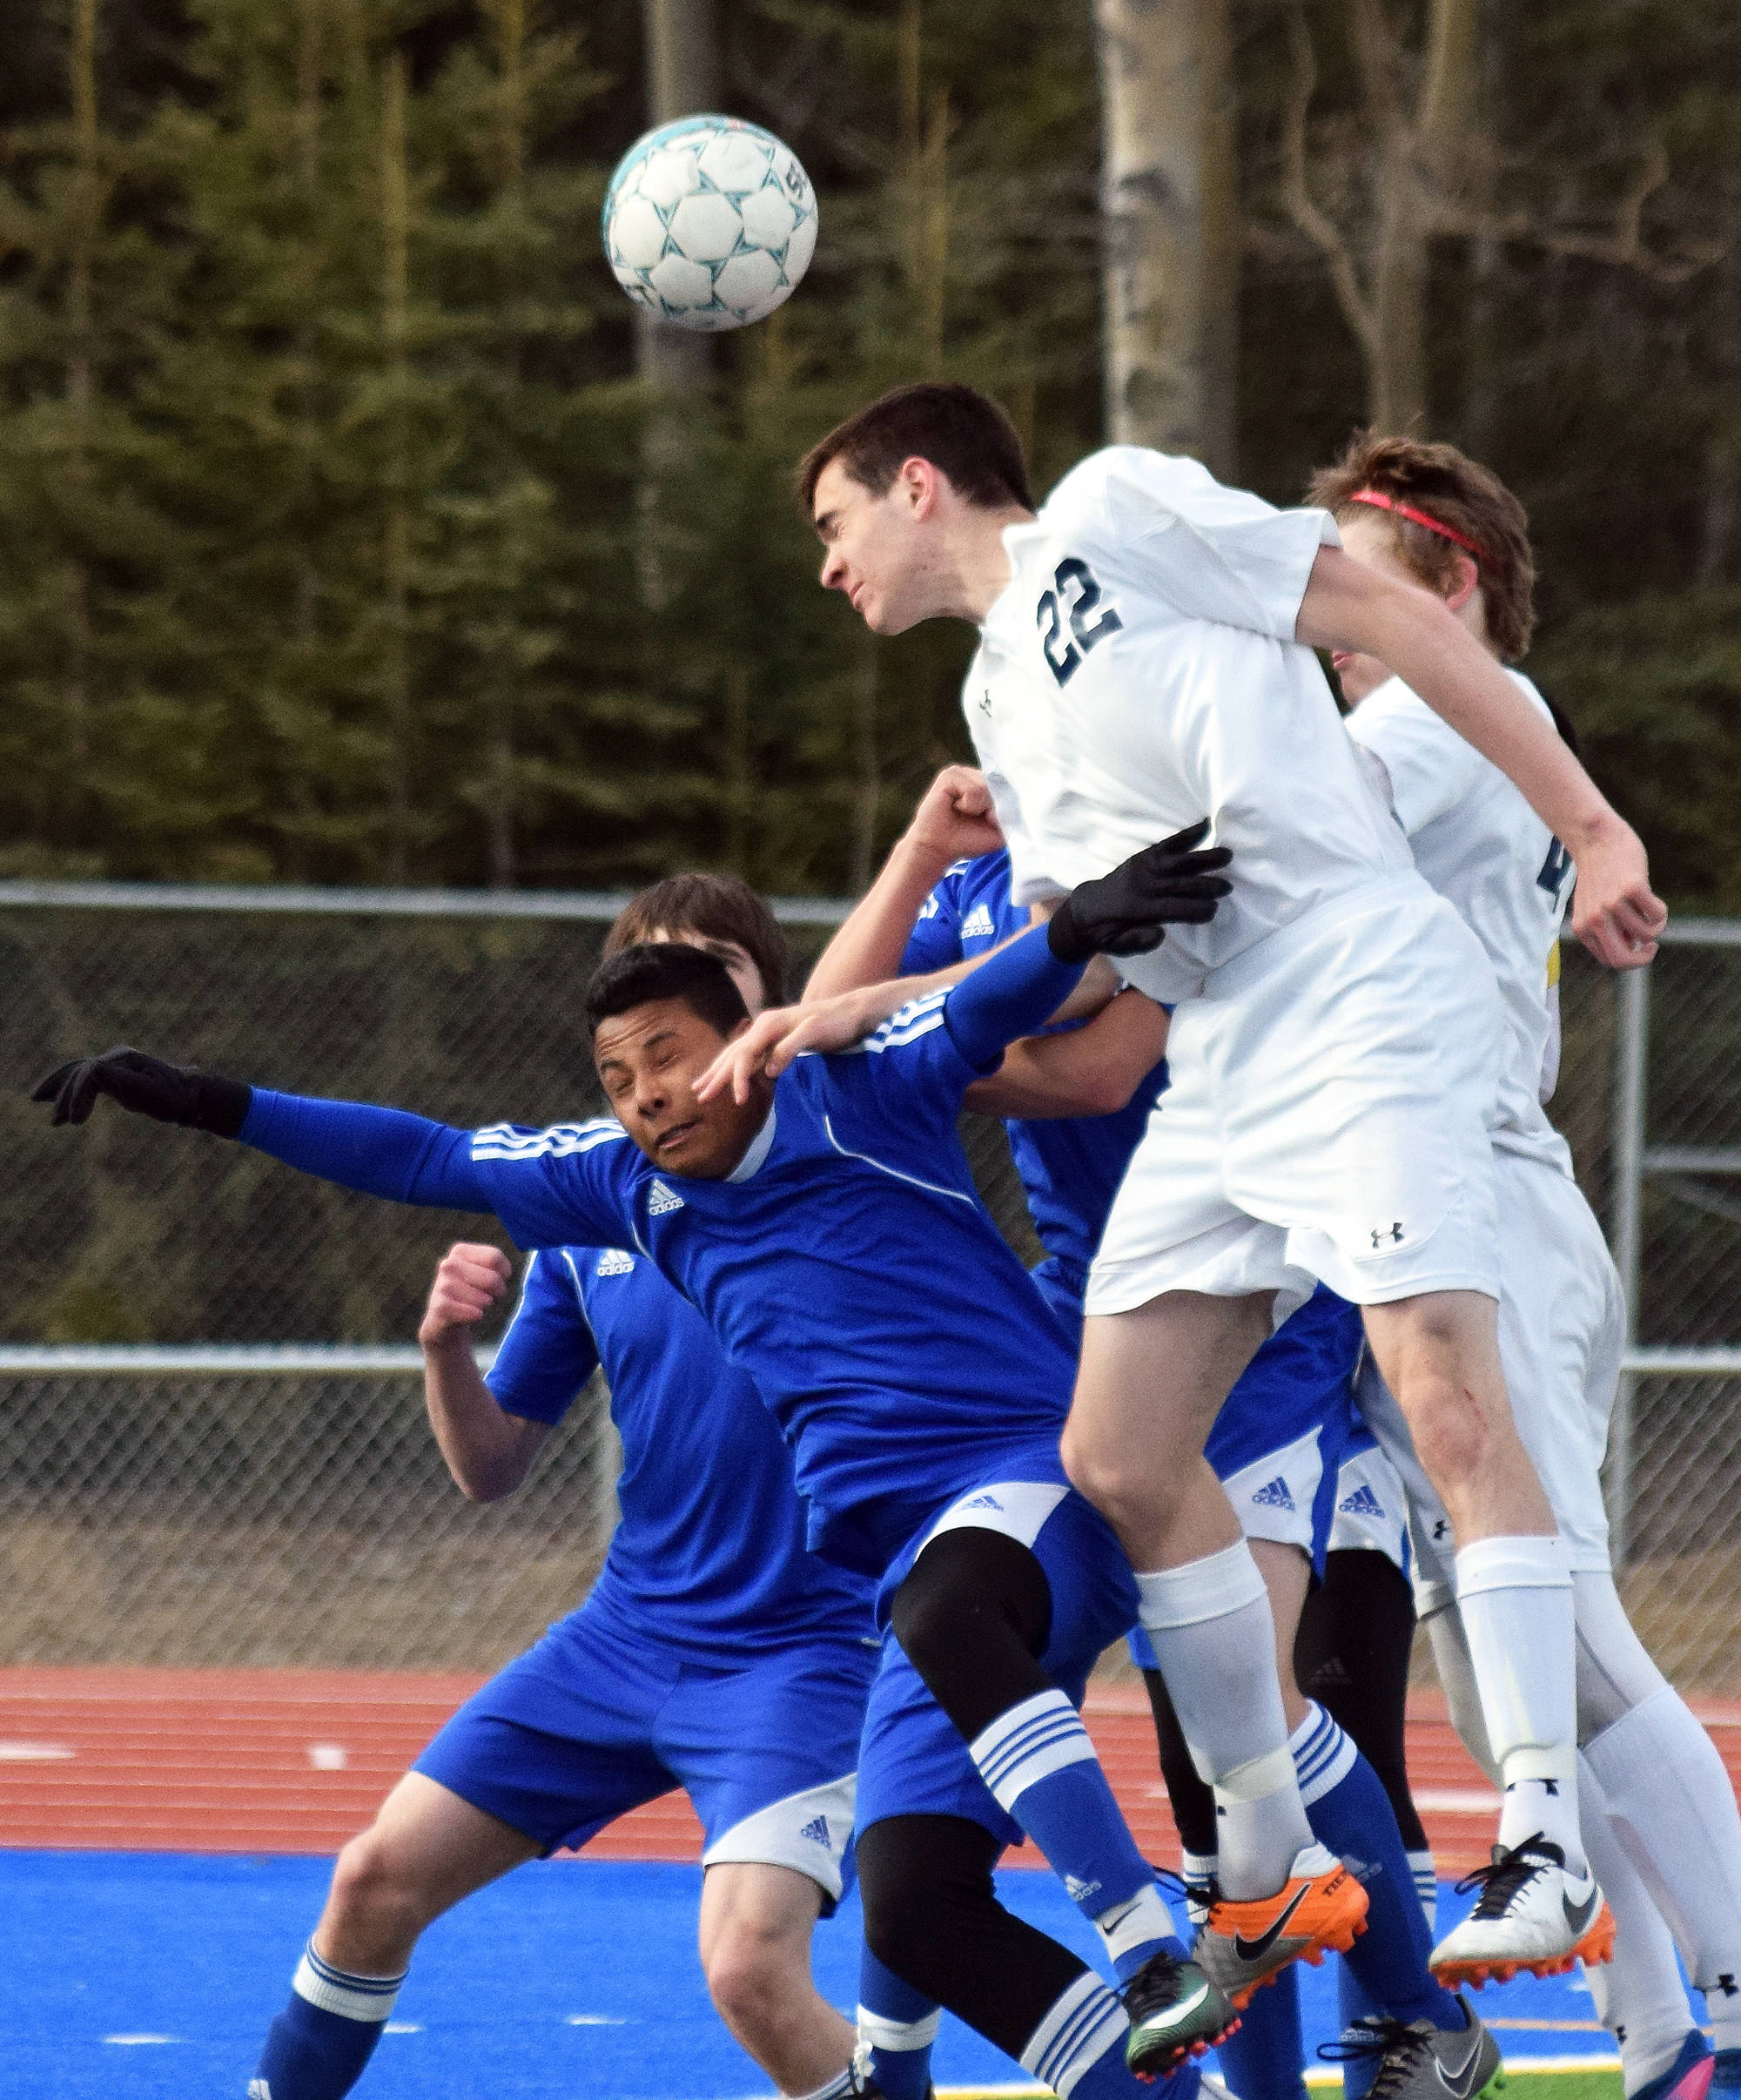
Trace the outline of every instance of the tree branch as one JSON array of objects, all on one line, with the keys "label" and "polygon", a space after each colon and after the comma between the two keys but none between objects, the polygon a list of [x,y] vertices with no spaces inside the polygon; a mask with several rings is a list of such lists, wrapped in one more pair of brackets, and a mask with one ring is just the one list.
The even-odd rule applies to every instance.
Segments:
[{"label": "tree branch", "polygon": [[1307,184],[1306,136],[1307,112],[1317,79],[1314,51],[1301,0],[1293,0],[1287,15],[1293,75],[1283,115],[1281,183],[1281,199],[1292,221],[1323,254],[1342,314],[1370,362],[1380,350],[1376,314],[1361,291],[1352,252],[1333,221],[1312,199]]},{"label": "tree branch", "polygon": [[1650,197],[1669,182],[1670,172],[1668,154],[1660,139],[1652,139],[1646,147],[1635,178],[1617,203],[1612,232],[1602,233],[1556,229],[1525,212],[1489,215],[1463,211],[1447,202],[1441,202],[1441,223],[1444,231],[1482,235],[1538,247],[1545,252],[1593,260],[1633,270],[1660,284],[1682,284],[1720,259],[1729,252],[1721,243],[1686,241],[1678,253],[1662,253],[1649,247],[1644,234],[1643,212]]}]

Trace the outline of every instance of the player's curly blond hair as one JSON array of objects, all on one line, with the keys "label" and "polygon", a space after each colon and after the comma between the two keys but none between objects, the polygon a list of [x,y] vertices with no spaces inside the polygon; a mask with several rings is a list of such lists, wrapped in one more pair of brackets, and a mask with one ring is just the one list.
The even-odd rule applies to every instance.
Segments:
[{"label": "player's curly blond hair", "polygon": [[[1535,568],[1524,507],[1495,474],[1452,446],[1368,431],[1357,432],[1339,462],[1314,475],[1307,500],[1345,523],[1361,515],[1385,516],[1399,555],[1417,580],[1440,596],[1454,586],[1459,561],[1469,552],[1476,560],[1490,642],[1503,662],[1516,663],[1526,653],[1533,628]],[[1407,505],[1445,529],[1435,531],[1388,505]],[[1376,508],[1358,500],[1363,493],[1389,500]]]}]

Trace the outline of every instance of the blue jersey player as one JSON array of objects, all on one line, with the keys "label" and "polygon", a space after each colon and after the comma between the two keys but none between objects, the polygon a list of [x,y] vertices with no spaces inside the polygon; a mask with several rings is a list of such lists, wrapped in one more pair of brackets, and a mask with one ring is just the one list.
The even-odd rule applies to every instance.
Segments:
[{"label": "blue jersey player", "polygon": [[[1059,1003],[1095,949],[1153,944],[1165,920],[1207,916],[1221,890],[1220,856],[1193,854],[1184,836],[1079,889],[1053,919],[952,990],[918,1002],[850,1054],[799,1060],[781,1079],[701,1093],[700,1081],[749,1018],[722,966],[688,946],[632,946],[602,968],[588,995],[595,1060],[621,1123],[459,1132],[400,1112],[266,1093],[128,1053],[86,1060],[58,1075],[57,1116],[81,1121],[98,1091],[156,1116],[241,1137],[295,1166],[398,1201],[496,1211],[521,1245],[616,1244],[648,1259],[699,1309],[736,1365],[753,1376],[791,1447],[811,1545],[837,1564],[877,1575],[885,1639],[860,1748],[857,1859],[870,1950],[917,1992],[953,2010],[1052,2087],[1089,2100],[1135,2091],[1132,2075],[1170,2069],[1227,2029],[1230,2006],[1178,1943],[1154,1878],[1131,1841],[1074,1707],[1096,1655],[1134,1616],[1134,1584],[1112,1532],[1064,1477],[1057,1447],[1074,1366],[1065,1338],[977,1200],[953,1128],[965,1088]],[[1005,1844],[1032,1836],[1098,1928],[1127,1989],[1123,2007],[1078,1958],[998,1905],[990,1871]],[[1251,1974],[1354,1937],[1366,1900],[1336,1861],[1314,1846],[1297,1862],[1324,1923],[1314,1935],[1279,1929],[1244,1952]]]},{"label": "blue jersey player", "polygon": [[[1322,1287],[1255,1354],[1218,1417],[1204,1453],[1225,1485],[1270,1588],[1301,1795],[1326,1829],[1368,1882],[1388,1870],[1373,1915],[1383,1936],[1364,1940],[1342,1978],[1345,2015],[1436,2017],[1455,2032],[1461,2019],[1425,1972],[1432,1912],[1415,1923],[1410,1889],[1430,1907],[1434,1874],[1402,1758],[1403,1706],[1413,1618],[1403,1569],[1404,1504],[1399,1484],[1354,1407],[1354,1377],[1361,1344],[1359,1311]],[[1011,1150],[1045,1256],[1033,1277],[1071,1336],[1079,1335],[1086,1276],[1120,1180],[1165,1085],[1166,1012],[1136,991],[1124,992],[1089,1023],[1068,1014],[1044,1036],[1014,1047],[998,1073],[969,1092],[969,1106],[1005,1114]],[[869,988],[896,967],[903,977],[959,972],[1026,930],[1032,913],[1011,900],[1010,869],[982,776],[957,765],[938,775],[873,886],[817,962],[809,990],[823,997]],[[1213,1896],[1215,1800],[1193,1766],[1146,1637],[1139,1627],[1129,1642],[1153,1706],[1162,1767],[1184,1847],[1186,1882]],[[1287,1978],[1254,2002],[1240,2032],[1223,2046],[1224,2063],[1242,2100],[1304,2100],[1297,1993]],[[918,2078],[926,2011],[870,1975],[859,2021],[884,2087]],[[1379,2051],[1364,2047],[1345,2077],[1361,2090]],[[1301,1679],[1324,1693],[1318,1706],[1301,1694]],[[1354,1763],[1370,1743],[1371,1772]]]},{"label": "blue jersey player", "polygon": [[[854,2031],[814,1989],[808,1956],[815,1919],[840,1896],[849,1861],[857,1740],[876,1652],[869,1584],[808,1553],[789,1455],[750,1382],[725,1363],[708,1326],[646,1259],[621,1247],[565,1246],[531,1257],[519,1303],[486,1383],[472,1353],[474,1324],[506,1291],[511,1266],[497,1247],[461,1243],[442,1261],[420,1332],[431,1424],[457,1482],[474,1500],[494,1500],[518,1487],[553,1427],[602,1364],[622,1449],[618,1525],[588,1599],[471,1699],[433,1740],[364,1833],[340,1854],[328,1900],[253,2079],[255,2100],[335,2100],[359,2076],[388,2015],[419,1933],[440,1912],[525,1860],[585,1841],[622,1813],[682,1785],[705,1828],[699,1946],[710,1994],[727,2026],[784,2092],[822,2099],[850,2092]],[[783,988],[784,938],[760,897],[733,878],[676,877],[634,899],[610,931],[606,951],[635,939],[682,937],[719,955],[752,1011]]]}]

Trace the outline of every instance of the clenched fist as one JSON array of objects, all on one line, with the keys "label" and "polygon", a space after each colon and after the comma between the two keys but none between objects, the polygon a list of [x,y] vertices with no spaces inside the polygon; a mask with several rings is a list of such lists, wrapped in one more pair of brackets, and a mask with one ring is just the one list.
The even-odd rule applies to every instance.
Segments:
[{"label": "clenched fist", "polygon": [[507,1254],[491,1244],[459,1242],[453,1246],[439,1264],[418,1336],[419,1343],[427,1350],[459,1336],[475,1325],[506,1295],[512,1279],[512,1266]]}]

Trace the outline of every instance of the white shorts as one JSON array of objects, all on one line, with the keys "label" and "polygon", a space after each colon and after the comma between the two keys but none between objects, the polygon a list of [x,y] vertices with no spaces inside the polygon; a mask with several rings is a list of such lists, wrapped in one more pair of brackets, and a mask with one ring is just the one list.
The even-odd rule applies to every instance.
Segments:
[{"label": "white shorts", "polygon": [[1369,1444],[1346,1458],[1339,1470],[1334,1513],[1327,1551],[1376,1551],[1386,1555],[1406,1575],[1410,1572],[1408,1500],[1398,1471],[1382,1449]]},{"label": "white shorts", "polygon": [[[1622,1285],[1596,1220],[1574,1181],[1550,1162],[1502,1151],[1494,1157],[1504,1283],[1498,1315],[1500,1356],[1517,1427],[1557,1522],[1573,1572],[1607,1572],[1610,1566],[1608,1525],[1600,1478],[1625,1340]],[[1455,1548],[1449,1518],[1418,1462],[1401,1413],[1369,1360],[1361,1366],[1357,1395],[1361,1411],[1402,1478],[1408,1494],[1417,1611],[1422,1618],[1455,1601]]]},{"label": "white shorts", "polygon": [[1490,1133],[1506,1038],[1499,994],[1486,953],[1451,907],[1410,872],[1332,900],[1209,974],[1200,993],[1173,1013],[1168,1047],[1169,1079],[1115,1199],[1086,1289],[1086,1310],[1092,1316],[1127,1311],[1170,1289],[1226,1296],[1277,1291],[1277,1324],[1322,1281],[1344,1298],[1367,1305],[1458,1288],[1497,1297]]}]

